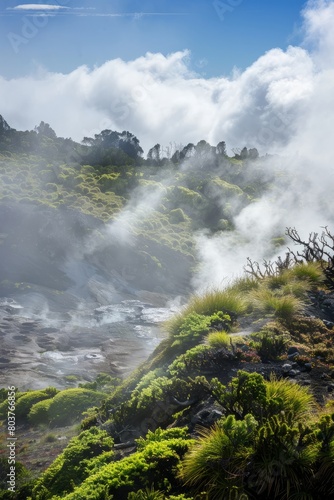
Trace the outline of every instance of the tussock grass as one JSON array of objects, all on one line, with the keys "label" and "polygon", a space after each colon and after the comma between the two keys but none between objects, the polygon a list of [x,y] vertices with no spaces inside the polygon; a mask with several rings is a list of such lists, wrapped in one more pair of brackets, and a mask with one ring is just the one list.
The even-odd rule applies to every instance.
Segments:
[{"label": "tussock grass", "polygon": [[269,290],[278,290],[282,288],[283,286],[288,285],[291,279],[289,275],[289,270],[288,272],[284,272],[276,276],[267,277],[263,279],[263,284],[265,284]]},{"label": "tussock grass", "polygon": [[260,287],[260,280],[248,275],[244,275],[246,276],[239,277],[234,280],[230,285],[228,288],[232,291],[232,290],[240,294],[247,294],[247,293],[257,289]]},{"label": "tussock grass", "polygon": [[257,424],[255,420],[251,415],[247,415],[243,421],[237,422],[233,416],[229,416],[223,423],[217,423],[210,429],[199,429],[200,436],[184,457],[179,477],[184,481],[185,485],[193,487],[196,492],[205,491],[210,500],[220,500],[226,498],[243,498],[238,493],[242,491],[242,483],[241,476],[253,451],[251,444]]},{"label": "tussock grass", "polygon": [[244,297],[240,293],[239,291],[232,287],[230,287],[223,290],[215,289],[210,290],[201,296],[197,295],[193,296],[190,301],[188,306],[191,310],[191,312],[195,312],[199,314],[208,315],[215,314],[213,313],[221,311],[238,316],[246,311],[247,305]]},{"label": "tussock grass", "polygon": [[290,294],[286,295],[277,295],[267,288],[263,287],[252,294],[252,301],[255,308],[263,313],[274,313],[275,316],[281,320],[286,321],[291,321],[294,316],[302,312],[306,304],[301,299]]},{"label": "tussock grass", "polygon": [[202,295],[194,295],[182,311],[177,314],[165,323],[165,326],[170,335],[175,335],[179,332],[186,317],[192,313],[208,316],[221,311],[230,315],[237,316],[246,312],[248,303],[245,298],[238,290],[232,287],[223,290],[213,289],[208,291]]},{"label": "tussock grass", "polygon": [[315,400],[308,387],[297,384],[286,379],[278,379],[274,377],[271,377],[270,381],[265,381],[267,398],[277,398],[282,401],[282,405],[286,414],[292,414],[293,419],[306,422],[311,416],[316,407]]},{"label": "tussock grass", "polygon": [[323,272],[319,263],[317,262],[311,262],[307,263],[303,263],[295,265],[291,270],[291,275],[299,280],[307,281],[312,284],[319,284],[323,281],[324,277]]},{"label": "tussock grass", "polygon": [[231,342],[231,338],[226,331],[221,331],[219,332],[215,332],[209,333],[209,334],[206,338],[207,342],[211,347],[218,348],[227,347],[229,346]]},{"label": "tussock grass", "polygon": [[299,281],[293,280],[288,283],[282,287],[281,292],[284,296],[289,294],[294,296],[295,297],[300,298],[304,298],[305,299],[310,288],[310,284],[306,281]]}]

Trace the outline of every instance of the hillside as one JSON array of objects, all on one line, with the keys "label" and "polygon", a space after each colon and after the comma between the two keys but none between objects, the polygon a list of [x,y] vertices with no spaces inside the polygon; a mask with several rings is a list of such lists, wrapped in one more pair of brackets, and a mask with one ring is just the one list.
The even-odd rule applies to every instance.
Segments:
[{"label": "hillside", "polygon": [[[183,306],[163,324],[161,341],[130,375],[121,377],[108,367],[92,379],[67,376],[67,387],[31,387],[31,392],[17,387],[9,397],[7,387],[1,390],[0,418],[6,423],[8,406],[15,399],[18,438],[15,492],[6,491],[7,455],[1,457],[1,499],[164,500],[302,498],[313,499],[334,498],[334,353],[333,236],[328,228],[304,241],[295,229],[289,229],[270,243],[273,250],[282,247],[287,256],[262,263],[246,260],[244,274],[221,289],[208,289],[203,293],[191,294],[191,279],[199,263],[193,235],[202,229],[214,234],[233,232],[235,216],[279,181],[283,189],[289,178],[278,168],[267,171],[268,161],[244,149],[232,159],[227,156],[224,149],[200,143],[164,159],[153,148],[145,161],[132,133],[101,134],[81,145],[68,141],[72,153],[86,147],[83,160],[70,162],[60,147],[65,143],[44,127],[48,134],[15,132],[7,125],[0,128],[1,180],[1,296],[22,302],[35,293],[45,298],[52,313],[62,314],[65,321],[79,305],[85,311],[127,301],[139,309],[149,304],[132,303],[144,294],[146,302],[159,300],[165,304],[171,298],[181,294]],[[7,305],[6,315],[0,326],[3,340],[16,322],[24,327],[16,307]],[[286,245],[298,244],[297,250],[284,250]],[[90,335],[99,337],[98,329],[92,326]],[[37,154],[32,152],[32,137],[35,141]],[[122,164],[107,163],[121,157]],[[121,336],[129,335],[124,325]],[[9,368],[10,363],[3,362],[1,368]],[[52,335],[60,338],[61,328]],[[59,344],[50,350],[63,350]]]}]

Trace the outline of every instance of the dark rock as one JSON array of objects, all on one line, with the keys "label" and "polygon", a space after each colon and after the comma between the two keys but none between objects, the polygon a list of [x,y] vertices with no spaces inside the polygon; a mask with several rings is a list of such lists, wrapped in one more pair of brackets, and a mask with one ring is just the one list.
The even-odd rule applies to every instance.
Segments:
[{"label": "dark rock", "polygon": [[304,367],[306,370],[307,371],[311,371],[312,369],[312,364],[310,363],[306,363],[305,362]]},{"label": "dark rock", "polygon": [[299,356],[299,352],[298,351],[290,354],[288,354],[288,359],[291,360],[292,360]]},{"label": "dark rock", "polygon": [[307,379],[305,380],[300,381],[300,385],[305,386],[310,386],[311,384],[311,380]]},{"label": "dark rock", "polygon": [[223,414],[222,412],[216,408],[209,408],[211,407],[204,409],[195,414],[191,419],[191,423],[195,425],[198,424],[206,426],[211,426],[224,415]]},{"label": "dark rock", "polygon": [[282,367],[283,372],[286,373],[287,373],[292,369],[292,365],[288,363],[285,363]]},{"label": "dark rock", "polygon": [[332,384],[330,385],[328,385],[327,388],[327,392],[333,392],[334,388],[334,385]]},{"label": "dark rock", "polygon": [[300,374],[300,370],[296,370],[295,369],[291,370],[288,372],[289,376],[294,377]]},{"label": "dark rock", "polygon": [[296,346],[292,346],[288,348],[288,355],[291,355],[296,353],[299,354],[298,348]]}]

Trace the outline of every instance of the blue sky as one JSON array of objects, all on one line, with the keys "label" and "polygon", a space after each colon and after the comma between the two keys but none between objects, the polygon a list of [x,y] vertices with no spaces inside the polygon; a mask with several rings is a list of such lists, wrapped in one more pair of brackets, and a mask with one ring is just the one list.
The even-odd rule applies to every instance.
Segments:
[{"label": "blue sky", "polygon": [[[127,61],[143,56],[147,52],[160,52],[164,55],[186,49],[191,51],[190,68],[205,77],[229,75],[234,67],[243,70],[269,49],[276,47],[284,49],[290,44],[298,45],[300,40],[301,10],[305,4],[304,0],[127,0],[60,0],[40,2],[42,9],[37,11],[32,2],[9,0],[2,0],[0,7],[0,25],[1,75],[7,79],[32,73],[40,66],[49,71],[68,73],[84,63],[90,67],[98,66],[111,59],[120,58]],[[56,7],[52,10],[44,8],[44,4]]]}]

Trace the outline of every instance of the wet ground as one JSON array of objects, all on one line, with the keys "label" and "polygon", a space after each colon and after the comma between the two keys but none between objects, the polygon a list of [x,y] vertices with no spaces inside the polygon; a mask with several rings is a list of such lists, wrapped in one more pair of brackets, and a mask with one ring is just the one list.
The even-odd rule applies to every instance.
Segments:
[{"label": "wet ground", "polygon": [[78,308],[61,312],[45,311],[44,307],[32,309],[28,293],[20,301],[9,298],[0,298],[0,362],[1,386],[14,385],[21,390],[43,388],[50,385],[59,388],[69,387],[69,380],[77,378],[77,382],[94,380],[98,373],[105,372],[119,376],[126,375],[147,358],[164,336],[161,324],[175,311],[175,307],[161,307],[162,298],[149,293],[149,301],[138,299],[128,299],[112,304],[95,307],[97,304],[86,304]]}]

